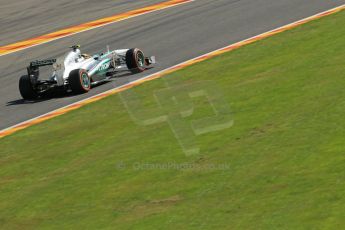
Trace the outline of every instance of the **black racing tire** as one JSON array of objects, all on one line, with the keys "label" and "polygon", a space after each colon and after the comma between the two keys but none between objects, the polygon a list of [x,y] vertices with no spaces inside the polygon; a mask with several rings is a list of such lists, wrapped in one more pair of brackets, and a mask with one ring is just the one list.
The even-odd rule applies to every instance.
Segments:
[{"label": "black racing tire", "polygon": [[73,93],[78,94],[87,93],[91,88],[91,82],[90,78],[88,74],[85,70],[81,69],[75,69],[70,72],[68,80],[70,87]]},{"label": "black racing tire", "polygon": [[145,69],[145,58],[144,54],[140,49],[136,48],[131,48],[133,49],[129,49],[126,53],[126,64],[128,69],[133,73],[139,73],[144,71]]},{"label": "black racing tire", "polygon": [[19,81],[19,89],[20,93],[23,98],[23,99],[28,100],[32,100],[37,99],[39,95],[38,94],[34,89],[32,86],[31,80],[29,76],[27,75],[22,75]]}]

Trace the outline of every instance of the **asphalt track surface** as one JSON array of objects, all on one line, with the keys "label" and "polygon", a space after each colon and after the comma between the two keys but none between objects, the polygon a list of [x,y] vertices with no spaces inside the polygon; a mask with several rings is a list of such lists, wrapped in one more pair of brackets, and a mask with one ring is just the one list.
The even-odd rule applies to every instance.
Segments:
[{"label": "asphalt track surface", "polygon": [[[236,42],[343,4],[345,0],[197,0],[193,2],[151,13],[78,34],[0,57],[0,130],[90,96],[129,82],[203,54]],[[147,54],[156,56],[159,63],[154,68],[143,73],[134,75],[124,74],[113,81],[95,88],[87,94],[74,96],[68,95],[47,100],[32,102],[26,102],[22,100],[18,90],[18,81],[20,76],[24,74],[26,65],[32,60],[57,57],[63,55],[71,44],[82,44],[82,52],[91,54],[101,52],[108,44],[111,49],[139,47]],[[138,8],[162,1],[101,1],[81,0],[71,1],[67,0],[53,1],[33,0],[9,1],[0,0],[0,46],[12,43],[85,22]]]}]

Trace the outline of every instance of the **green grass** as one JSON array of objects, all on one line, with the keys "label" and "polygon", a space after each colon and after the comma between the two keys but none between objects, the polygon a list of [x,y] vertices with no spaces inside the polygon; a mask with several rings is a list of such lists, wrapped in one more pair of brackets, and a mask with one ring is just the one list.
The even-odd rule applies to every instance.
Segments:
[{"label": "green grass", "polygon": [[[224,100],[232,110],[234,125],[230,128],[197,136],[195,140],[200,149],[200,155],[185,156],[167,122],[147,126],[137,125],[130,117],[119,96],[115,95],[44,123],[19,132],[0,141],[0,229],[220,229],[339,229],[345,225],[345,89],[345,12],[341,12],[204,62],[172,74],[166,78],[170,83],[174,81],[178,84],[206,80],[212,80],[218,85]],[[165,80],[156,80],[134,88],[147,105],[154,105],[153,92],[164,88]],[[200,168],[188,169],[135,169],[138,163],[156,165],[188,163]],[[195,101],[195,113],[189,119],[196,119],[211,113],[204,98]],[[228,166],[221,169],[206,168],[211,164]]]}]

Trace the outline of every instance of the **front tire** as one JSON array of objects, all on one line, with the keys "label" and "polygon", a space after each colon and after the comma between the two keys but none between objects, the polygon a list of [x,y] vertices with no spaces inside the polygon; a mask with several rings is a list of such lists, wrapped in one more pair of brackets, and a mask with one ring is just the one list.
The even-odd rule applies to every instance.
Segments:
[{"label": "front tire", "polygon": [[81,69],[75,69],[70,72],[68,80],[69,82],[70,87],[73,93],[80,94],[88,92],[91,88],[91,83],[90,78],[88,74],[85,70]]},{"label": "front tire", "polygon": [[32,86],[31,80],[29,76],[28,75],[24,75],[20,78],[19,83],[19,89],[20,93],[23,98],[23,99],[28,100],[33,100],[38,98],[38,94],[34,89]]},{"label": "front tire", "polygon": [[133,49],[129,49],[126,53],[126,64],[128,69],[133,73],[139,73],[144,71],[145,69],[145,58],[144,54],[140,49],[136,48],[131,48]]}]

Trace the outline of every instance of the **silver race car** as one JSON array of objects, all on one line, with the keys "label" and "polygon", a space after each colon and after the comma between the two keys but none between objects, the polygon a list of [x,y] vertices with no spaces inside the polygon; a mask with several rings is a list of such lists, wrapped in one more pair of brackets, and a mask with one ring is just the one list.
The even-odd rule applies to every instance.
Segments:
[{"label": "silver race car", "polygon": [[[22,76],[19,81],[19,87],[20,93],[24,99],[29,100],[36,99],[48,92],[50,92],[56,89],[61,89],[67,91],[72,91],[72,93],[79,94],[88,92],[92,86],[108,80],[116,75],[117,72],[127,69],[133,73],[139,73],[144,71],[149,66],[155,62],[155,57],[146,57],[142,51],[136,48],[130,49],[123,49],[111,51],[110,52],[108,47],[106,53],[96,54],[92,56],[81,53],[79,44],[72,46],[70,51],[60,58],[35,61],[31,62],[27,69],[27,75]],[[40,79],[39,74],[40,73],[39,68],[45,66],[52,66],[53,68],[51,76],[47,80]]]}]

